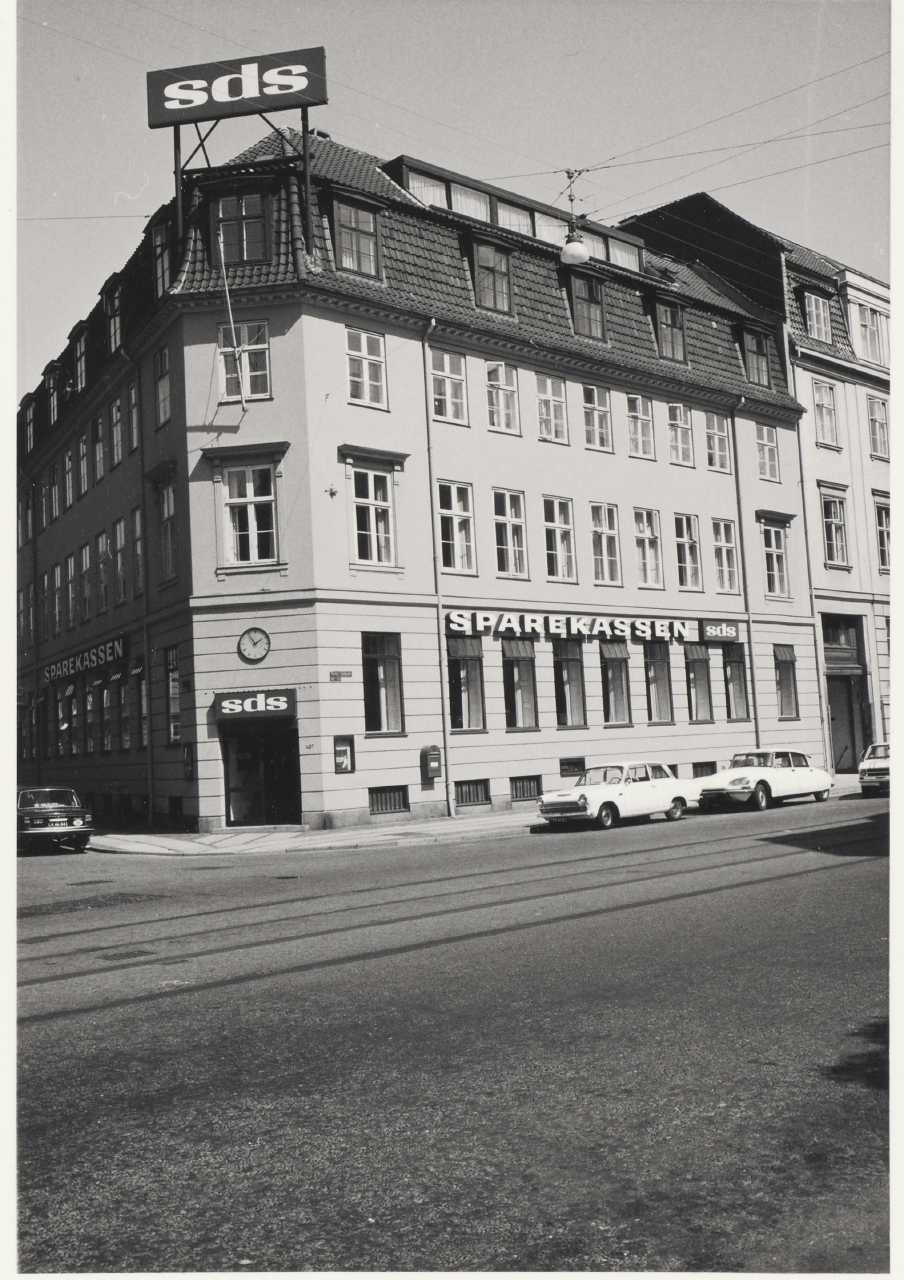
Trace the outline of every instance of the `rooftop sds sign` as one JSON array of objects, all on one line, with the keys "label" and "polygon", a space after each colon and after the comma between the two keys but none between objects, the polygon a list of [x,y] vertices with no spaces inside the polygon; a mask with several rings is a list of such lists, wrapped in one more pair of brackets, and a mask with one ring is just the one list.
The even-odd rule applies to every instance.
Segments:
[{"label": "rooftop sds sign", "polygon": [[147,72],[148,123],[151,128],[170,127],[181,124],[327,103],[324,47],[238,58]]}]

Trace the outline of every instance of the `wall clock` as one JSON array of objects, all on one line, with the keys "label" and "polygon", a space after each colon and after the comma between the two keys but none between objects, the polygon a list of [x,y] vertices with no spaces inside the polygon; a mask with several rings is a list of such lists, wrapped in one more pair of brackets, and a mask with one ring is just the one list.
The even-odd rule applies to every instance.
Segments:
[{"label": "wall clock", "polygon": [[247,661],[256,663],[263,660],[270,651],[271,641],[267,632],[262,628],[255,626],[246,629],[241,635],[238,641],[238,653]]}]

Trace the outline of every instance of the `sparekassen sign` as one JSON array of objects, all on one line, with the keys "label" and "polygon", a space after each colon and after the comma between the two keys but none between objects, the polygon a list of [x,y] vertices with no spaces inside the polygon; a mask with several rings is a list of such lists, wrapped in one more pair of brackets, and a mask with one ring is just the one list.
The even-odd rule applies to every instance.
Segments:
[{"label": "sparekassen sign", "polygon": [[265,113],[290,108],[325,104],[327,100],[325,72],[325,51],[323,47],[244,57],[147,72],[148,127],[157,128],[228,117]]},{"label": "sparekassen sign", "polygon": [[121,661],[127,656],[127,638],[122,635],[108,641],[88,647],[68,657],[44,666],[43,677],[46,684],[56,680],[73,676]]},{"label": "sparekassen sign", "polygon": [[488,635],[517,638],[619,639],[632,639],[675,641],[732,642],[740,638],[740,624],[735,620],[697,620],[610,616],[606,615],[527,613],[488,611],[451,610],[446,613],[446,630],[451,635]]}]

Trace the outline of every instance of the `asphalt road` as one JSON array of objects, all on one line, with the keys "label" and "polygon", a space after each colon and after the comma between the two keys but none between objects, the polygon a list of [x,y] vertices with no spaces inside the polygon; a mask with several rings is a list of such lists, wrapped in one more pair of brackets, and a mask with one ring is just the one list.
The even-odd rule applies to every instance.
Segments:
[{"label": "asphalt road", "polygon": [[855,798],[748,813],[626,825],[613,832],[546,831],[488,844],[226,858],[54,854],[20,859],[19,1138],[20,1269],[24,1271],[517,1270],[887,1270],[887,802]]}]

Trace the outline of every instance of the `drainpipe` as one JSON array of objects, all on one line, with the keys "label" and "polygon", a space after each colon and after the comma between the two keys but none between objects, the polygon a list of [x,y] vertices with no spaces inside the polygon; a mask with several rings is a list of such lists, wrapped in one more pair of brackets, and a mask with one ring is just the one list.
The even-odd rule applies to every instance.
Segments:
[{"label": "drainpipe", "polygon": [[741,395],[731,413],[732,447],[734,455],[734,471],[736,494],[736,505],[738,513],[739,549],[742,574],[742,594],[750,658],[751,678],[751,702],[753,715],[756,747],[761,748],[761,733],[758,709],[757,688],[757,673],[754,661],[753,637],[748,584],[748,564],[746,554],[740,476],[740,469],[737,434],[736,411],[744,406],[747,397]]},{"label": "drainpipe", "polygon": [[428,362],[428,342],[436,326],[436,318],[431,318],[421,340],[428,472],[428,505],[431,529],[437,648],[441,691],[441,717],[447,816],[454,818],[456,814],[453,785],[450,778],[449,755],[450,732],[449,725],[446,652],[441,591],[440,544],[434,489],[431,401]]}]

